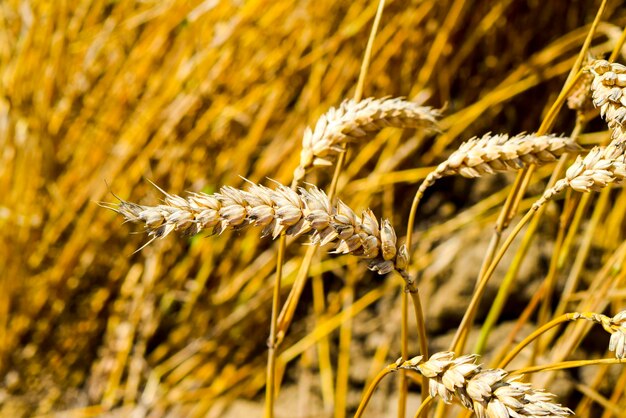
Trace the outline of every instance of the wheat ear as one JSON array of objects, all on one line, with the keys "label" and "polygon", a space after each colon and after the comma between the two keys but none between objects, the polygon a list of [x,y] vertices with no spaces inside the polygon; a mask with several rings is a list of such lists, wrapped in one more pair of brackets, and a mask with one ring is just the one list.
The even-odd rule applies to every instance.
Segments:
[{"label": "wheat ear", "polygon": [[600,325],[611,335],[608,349],[615,354],[616,359],[622,359],[626,358],[626,310],[620,312],[612,317],[597,313],[589,312],[576,312],[571,315],[571,320],[576,320],[583,319]]},{"label": "wheat ear", "polygon": [[322,245],[332,244],[333,253],[354,255],[368,260],[370,269],[384,275],[396,269],[406,279],[405,270],[408,258],[405,246],[398,246],[395,232],[388,220],[383,220],[380,224],[371,210],[364,211],[360,217],[344,203],[340,201],[333,205],[323,191],[313,186],[307,189],[300,188],[296,191],[279,183],[274,189],[252,183],[247,192],[226,186],[221,188],[218,194],[192,193],[186,198],[166,193],[162,205],[146,206],[120,200],[119,205],[104,205],[125,217],[127,221],[144,224],[148,234],[154,239],[164,237],[174,231],[187,235],[194,235],[206,230],[210,234],[218,234],[228,229],[237,230],[250,226],[263,227],[262,236],[272,236],[273,240],[283,232],[296,237],[310,232],[313,242]]},{"label": "wheat ear", "polygon": [[624,143],[617,145],[613,142],[606,147],[595,147],[584,157],[578,156],[575,162],[567,169],[565,177],[557,181],[553,187],[545,191],[543,196],[539,200],[533,204],[533,209],[538,210],[541,206],[568,187],[579,192],[586,192],[597,191],[612,183],[620,182],[626,178],[626,166],[624,160]]},{"label": "wheat ear", "polygon": [[334,159],[337,154],[343,152],[343,145],[349,142],[368,139],[386,127],[423,129],[428,132],[438,131],[437,119],[440,115],[440,111],[429,107],[419,105],[401,98],[368,98],[360,101],[350,100],[343,101],[338,108],[332,108],[319,118],[314,129],[307,128],[303,136],[300,163],[294,172],[294,184],[299,184],[309,170],[316,166],[328,166],[333,164]]},{"label": "wheat ear", "polygon": [[[586,119],[588,113],[592,112],[594,108],[592,97],[592,83],[594,79],[594,75],[589,71],[584,71],[576,80],[569,92],[567,99],[567,105],[569,109],[575,110],[580,118]],[[583,65],[587,68],[595,59],[590,54],[583,60]]]},{"label": "wheat ear", "polygon": [[606,322],[600,322],[605,329],[606,330],[611,333],[609,345],[609,350],[615,353],[616,358],[621,359],[626,358],[626,311],[622,311],[613,317],[608,319]]},{"label": "wheat ear", "polygon": [[609,317],[601,314],[588,312],[579,313],[577,312],[572,315],[572,320],[584,319],[601,325],[604,329],[606,331],[611,334],[609,345],[609,351],[613,351],[617,359],[622,359],[626,358],[626,311],[622,311],[612,317]]},{"label": "wheat ear", "polygon": [[606,121],[611,131],[611,138],[614,145],[618,146],[626,141],[626,133],[623,124],[626,118],[626,66],[604,60],[595,60],[589,65],[588,69],[593,76],[593,80],[591,86],[593,102],[595,106],[600,108],[601,115]]},{"label": "wheat ear", "polygon": [[421,198],[428,187],[442,177],[456,174],[472,178],[500,172],[517,170],[528,164],[542,164],[554,161],[564,153],[577,153],[582,149],[571,138],[552,135],[521,134],[511,137],[505,134],[495,135],[488,133],[479,138],[475,137],[465,142],[432,172],[427,176],[418,189],[417,195]]},{"label": "wheat ear", "polygon": [[553,402],[555,395],[544,391],[532,388],[530,384],[520,382],[517,378],[510,378],[505,370],[499,369],[483,369],[481,365],[476,364],[477,355],[465,355],[457,358],[452,352],[439,352],[431,356],[427,361],[423,361],[423,356],[418,356],[400,364],[398,368],[416,371],[429,379],[429,390],[432,397],[440,396],[444,402],[449,403],[454,399],[458,400],[466,409],[473,410],[478,418],[565,417],[574,414],[571,410]]}]

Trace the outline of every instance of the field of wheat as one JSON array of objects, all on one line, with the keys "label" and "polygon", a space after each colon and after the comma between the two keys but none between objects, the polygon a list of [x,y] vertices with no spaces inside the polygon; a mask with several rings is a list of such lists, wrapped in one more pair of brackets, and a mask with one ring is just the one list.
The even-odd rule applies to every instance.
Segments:
[{"label": "field of wheat", "polygon": [[7,0],[0,2],[0,417],[80,418],[91,417],[262,417],[269,418],[348,417],[626,417],[626,293],[626,194],[620,185],[626,178],[626,10],[620,1],[457,0],[359,1],[81,0],[77,1]]}]

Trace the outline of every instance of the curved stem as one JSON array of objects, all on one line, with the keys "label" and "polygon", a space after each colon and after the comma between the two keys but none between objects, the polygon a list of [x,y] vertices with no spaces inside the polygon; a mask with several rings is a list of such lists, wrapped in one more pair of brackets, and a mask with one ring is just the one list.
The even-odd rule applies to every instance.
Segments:
[{"label": "curved stem", "polygon": [[353,418],[361,418],[376,388],[385,376],[389,374],[397,371],[399,366],[400,362],[396,362],[387,366],[382,370],[380,371],[369,385],[365,394],[362,398],[360,402],[357,410]]},{"label": "curved stem", "polygon": [[[419,340],[420,352],[424,359],[428,359],[429,355],[425,323],[421,301],[418,288],[413,284],[413,286],[407,285],[405,293],[410,294],[413,304],[417,324],[418,340]],[[427,377],[422,375],[422,386],[421,390],[423,402],[426,400],[425,396],[429,391],[429,381]],[[402,358],[408,358],[407,356]]]},{"label": "curved stem", "polygon": [[[401,302],[401,355],[403,359],[408,358],[408,297],[403,283],[402,287]],[[400,370],[398,404],[398,417],[406,417],[406,401],[408,393],[408,382],[406,369]]]},{"label": "curved stem", "polygon": [[[418,337],[419,341],[421,354],[428,358],[428,348],[423,312],[418,290],[414,281],[407,279],[405,291],[402,295],[402,330],[403,350],[402,354],[403,358],[408,358],[408,348],[406,354],[403,349],[408,346],[408,342],[405,342],[408,326],[407,304],[408,292],[411,296],[416,316]],[[407,232],[405,245],[410,258],[414,225],[417,208],[423,195],[419,189],[414,198],[410,211],[407,227]],[[428,379],[422,376],[422,397],[425,401],[424,395],[428,392]],[[401,394],[406,392],[406,379],[405,372],[403,371],[401,387]],[[399,402],[404,406],[406,403],[405,399]],[[406,412],[404,410],[402,417],[404,417]]]},{"label": "curved stem", "polygon": [[537,366],[528,367],[515,370],[510,372],[509,375],[518,375],[534,373],[546,371],[554,371],[567,369],[595,365],[601,365],[624,364],[624,360],[613,358],[605,358],[603,359],[587,360],[567,361]]},{"label": "curved stem", "polygon": [[414,417],[415,418],[421,418],[428,409],[428,408],[433,401],[434,399],[432,396],[428,395],[423,401],[417,411]]},{"label": "curved stem", "polygon": [[422,198],[423,194],[419,189],[415,194],[410,211],[408,220],[407,225],[406,239],[405,244],[408,252],[411,254],[411,250],[414,226],[417,209]]},{"label": "curved stem", "polygon": [[550,329],[559,325],[566,322],[576,319],[573,314],[568,313],[558,317],[547,323],[533,332],[522,341],[511,351],[507,355],[498,365],[498,368],[505,368],[524,348],[542,334]]}]

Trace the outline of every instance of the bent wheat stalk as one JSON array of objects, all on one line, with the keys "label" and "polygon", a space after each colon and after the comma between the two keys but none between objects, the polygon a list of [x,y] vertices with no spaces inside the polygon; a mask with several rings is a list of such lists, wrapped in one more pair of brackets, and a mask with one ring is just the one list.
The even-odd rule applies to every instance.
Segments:
[{"label": "bent wheat stalk", "polygon": [[423,129],[427,132],[434,132],[438,131],[437,119],[440,115],[440,111],[429,107],[419,105],[401,98],[368,98],[360,101],[350,99],[345,101],[337,108],[332,108],[319,118],[314,129],[307,128],[303,136],[300,163],[294,172],[293,185],[300,184],[306,173],[316,166],[331,166],[336,155],[344,152],[343,145],[350,142],[368,139],[386,127]]},{"label": "bent wheat stalk", "polygon": [[350,254],[369,260],[369,269],[385,274],[395,270],[406,280],[406,267],[408,255],[405,246],[398,246],[396,233],[388,220],[383,220],[380,224],[371,210],[365,210],[359,218],[347,205],[340,201],[333,205],[323,191],[313,186],[308,189],[298,188],[297,192],[281,184],[274,189],[252,183],[247,192],[226,186],[221,188],[218,194],[192,193],[186,198],[164,192],[163,204],[155,206],[145,206],[122,200],[116,205],[103,205],[126,217],[127,221],[144,224],[147,232],[152,238],[146,245],[155,239],[164,237],[175,231],[185,235],[194,235],[204,231],[214,234],[219,234],[228,229],[239,230],[249,226],[262,226],[262,237],[270,236],[275,240],[282,232],[295,237],[310,233],[312,237],[312,242],[321,245],[331,245],[336,254]]},{"label": "bent wheat stalk", "polygon": [[564,314],[552,320],[536,330],[528,336],[522,341],[502,359],[498,366],[503,368],[507,366],[523,349],[540,336],[549,330],[562,324],[569,321],[586,320],[601,325],[607,332],[611,334],[608,349],[614,353],[616,358],[621,360],[626,358],[626,311],[621,311],[613,317],[609,317],[604,315],[592,312],[576,312]]}]

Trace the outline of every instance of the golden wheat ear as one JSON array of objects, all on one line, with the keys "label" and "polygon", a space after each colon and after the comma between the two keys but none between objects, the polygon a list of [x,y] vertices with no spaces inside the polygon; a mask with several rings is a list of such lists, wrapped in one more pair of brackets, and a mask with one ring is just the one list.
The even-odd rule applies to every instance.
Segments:
[{"label": "golden wheat ear", "polygon": [[606,147],[595,147],[584,157],[578,156],[575,162],[567,169],[565,177],[557,181],[553,187],[545,191],[543,195],[538,201],[533,204],[533,209],[537,210],[544,204],[566,189],[569,188],[579,192],[586,193],[593,191],[598,191],[612,183],[621,183],[626,177],[626,168],[624,150],[626,142],[616,146],[613,142]]},{"label": "golden wheat ear", "polygon": [[493,174],[497,172],[515,171],[529,164],[541,165],[553,162],[565,153],[578,153],[583,150],[572,138],[553,135],[520,134],[512,137],[505,134],[495,135],[488,133],[480,137],[475,137],[465,142],[434,170],[429,173],[418,189],[416,196],[417,203],[421,200],[426,190],[442,177],[456,175],[472,178]]},{"label": "golden wheat ear", "polygon": [[592,99],[595,106],[600,108],[601,115],[605,120],[611,132],[612,144],[618,146],[626,141],[626,132],[623,125],[626,118],[626,66],[604,60],[595,60],[588,65],[588,71],[593,75],[593,79],[591,83]]},{"label": "golden wheat ear", "polygon": [[622,311],[611,317],[597,313],[589,312],[575,313],[571,314],[573,320],[583,319],[589,321],[599,324],[611,335],[608,350],[614,353],[616,359],[622,359],[626,358],[626,311]]},{"label": "golden wheat ear", "polygon": [[226,230],[238,230],[251,226],[262,227],[261,236],[271,236],[274,240],[282,233],[296,237],[306,234],[310,234],[312,242],[322,245],[330,245],[334,253],[354,255],[367,260],[369,268],[381,274],[396,271],[405,278],[408,254],[404,246],[398,246],[396,234],[390,222],[386,220],[379,222],[371,210],[366,210],[359,216],[342,201],[333,204],[325,193],[314,186],[294,190],[277,182],[274,189],[248,182],[251,186],[246,190],[239,190],[226,185],[216,194],[192,193],[186,198],[164,192],[165,197],[162,204],[155,206],[140,205],[120,199],[118,204],[103,204],[103,206],[120,214],[129,222],[143,224],[152,241],[176,232],[186,235],[192,235],[205,231],[211,234],[219,234]]},{"label": "golden wheat ear", "polygon": [[294,172],[294,184],[299,184],[307,173],[315,166],[331,166],[337,154],[343,152],[345,143],[363,141],[369,139],[381,130],[387,127],[420,129],[430,133],[440,131],[436,120],[440,117],[441,111],[398,98],[368,98],[360,101],[350,100],[345,101],[337,108],[332,108],[319,118],[314,129],[307,128],[303,136],[300,163]]},{"label": "golden wheat ear", "polygon": [[566,417],[574,414],[571,410],[554,402],[555,395],[533,387],[526,383],[519,382],[517,377],[509,377],[507,371],[500,369],[484,369],[481,365],[476,363],[478,356],[472,354],[457,357],[451,352],[441,352],[433,354],[426,362],[421,355],[401,363],[398,368],[416,371],[429,379],[429,388],[430,394],[433,398],[439,396],[445,403],[450,403],[454,400],[459,401],[465,408],[474,412],[478,418],[540,417]]}]

